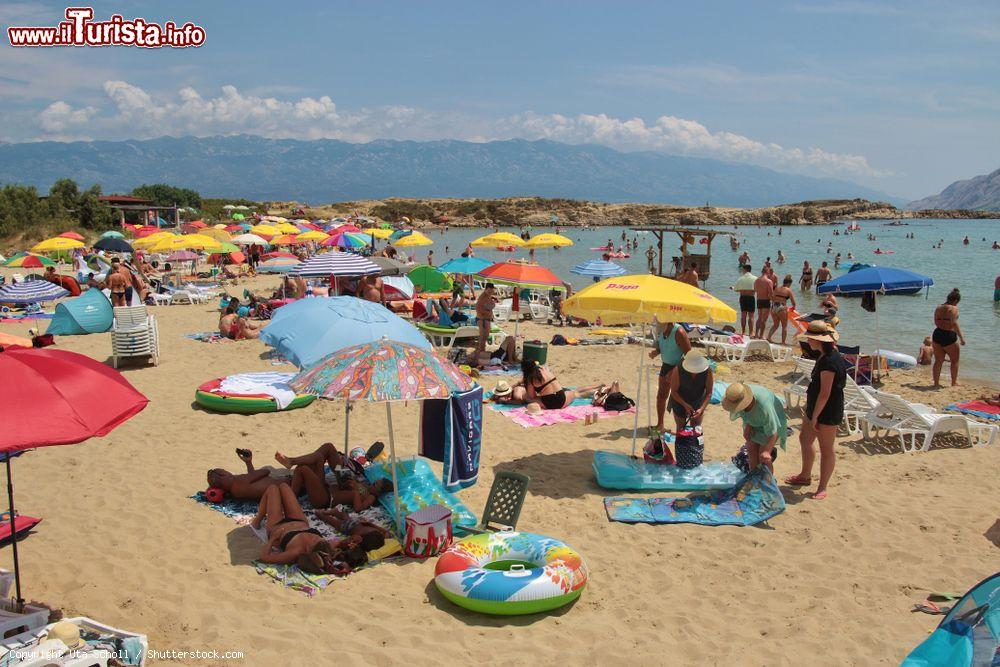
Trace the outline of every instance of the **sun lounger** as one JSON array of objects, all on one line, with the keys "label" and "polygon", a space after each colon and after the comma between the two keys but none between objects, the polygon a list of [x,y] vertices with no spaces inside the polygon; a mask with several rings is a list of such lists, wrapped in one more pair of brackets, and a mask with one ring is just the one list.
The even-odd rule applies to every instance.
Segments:
[{"label": "sun lounger", "polygon": [[[479,332],[477,325],[466,325],[455,327],[447,327],[427,322],[417,322],[416,326],[432,344],[432,346],[450,350],[458,339],[478,338]],[[507,335],[499,328],[493,327],[487,342],[490,346],[499,345]]]},{"label": "sun lounger", "polygon": [[[910,403],[899,396],[873,390],[872,395],[878,403],[863,419],[863,430],[865,439],[877,439],[882,431],[887,435],[893,432],[897,432],[903,452],[926,451],[931,447],[933,437],[939,433],[958,430],[965,432],[970,446],[978,446],[994,443],[999,427],[978,422],[962,415],[936,413],[928,406],[917,403]],[[917,436],[922,436],[923,439],[918,448]]]},{"label": "sun lounger", "polygon": [[740,343],[721,342],[716,336],[702,341],[708,356],[724,360],[731,363],[743,362],[750,358],[757,356],[766,357],[775,362],[786,361],[791,358],[791,348],[774,344],[764,340],[755,339]]},{"label": "sun lounger", "polygon": [[[794,373],[797,375],[794,381],[783,389],[786,408],[791,408],[798,407],[803,399],[806,397],[806,391],[811,378],[812,371],[815,365],[815,361],[801,357],[794,358],[795,366]],[[794,396],[796,401],[791,401]]]},{"label": "sun lounger", "polygon": [[867,389],[859,385],[851,375],[847,375],[844,391],[844,418],[843,423],[848,433],[854,435],[862,433],[863,429],[863,421],[867,414],[877,407],[878,401]]},{"label": "sun lounger", "polygon": [[114,307],[114,320],[111,331],[113,367],[117,368],[120,359],[126,357],[148,356],[152,358],[154,365],[158,365],[158,331],[155,317],[148,314],[146,306]]}]

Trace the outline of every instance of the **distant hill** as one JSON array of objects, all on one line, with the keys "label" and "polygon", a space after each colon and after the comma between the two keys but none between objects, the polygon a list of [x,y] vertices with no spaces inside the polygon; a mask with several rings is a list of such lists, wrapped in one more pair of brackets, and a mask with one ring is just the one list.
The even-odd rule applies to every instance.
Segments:
[{"label": "distant hill", "polygon": [[105,192],[127,192],[140,183],[159,182],[196,189],[204,197],[244,197],[260,200],[295,200],[312,202],[399,197],[442,197],[487,198],[518,196],[558,197],[615,202],[634,202],[757,207],[802,200],[863,198],[894,201],[885,194],[846,181],[789,174],[755,166],[649,152],[624,153],[595,145],[571,145],[548,141],[509,140],[480,143],[447,140],[426,142],[378,140],[361,145],[332,140],[282,140],[240,135],[202,138],[169,136],[145,141],[45,142],[0,145],[0,183],[32,184],[45,191],[58,177],[70,177],[83,184],[100,183]]},{"label": "distant hill", "polygon": [[978,176],[971,179],[956,181],[943,190],[940,194],[911,202],[905,206],[909,209],[966,209],[988,211],[1000,211],[1000,169],[989,174]]}]

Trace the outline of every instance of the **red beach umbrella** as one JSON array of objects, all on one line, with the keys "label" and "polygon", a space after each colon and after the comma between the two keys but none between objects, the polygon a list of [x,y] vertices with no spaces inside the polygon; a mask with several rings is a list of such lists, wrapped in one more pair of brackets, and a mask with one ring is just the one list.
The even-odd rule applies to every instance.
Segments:
[{"label": "red beach umbrella", "polygon": [[527,264],[519,262],[501,262],[488,267],[480,271],[478,275],[492,282],[526,288],[562,288],[562,281],[548,269],[534,264]]},{"label": "red beach umbrella", "polygon": [[[148,399],[134,388],[119,372],[86,356],[60,349],[8,347],[0,350],[0,402],[5,414],[17,416],[8,420],[0,431],[0,456],[6,461],[10,517],[15,516],[10,458],[28,449],[49,446],[76,444],[93,437],[104,436],[147,406]],[[20,580],[16,531],[11,532],[18,610],[23,609]]]},{"label": "red beach umbrella", "polygon": [[69,231],[59,234],[59,237],[68,238],[78,241],[84,241],[84,237],[76,232]]}]

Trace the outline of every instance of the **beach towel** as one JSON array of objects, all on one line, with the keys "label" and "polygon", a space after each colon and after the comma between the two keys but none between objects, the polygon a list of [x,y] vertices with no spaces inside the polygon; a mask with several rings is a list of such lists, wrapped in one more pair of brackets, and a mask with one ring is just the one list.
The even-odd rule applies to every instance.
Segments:
[{"label": "beach towel", "polygon": [[545,410],[537,414],[530,414],[524,406],[498,404],[491,402],[487,403],[490,409],[510,418],[517,424],[525,428],[529,428],[564,423],[570,423],[585,420],[588,415],[600,415],[600,419],[615,417],[636,412],[634,406],[624,411],[609,411],[600,406],[591,406],[591,399],[583,398],[577,398],[569,406],[555,410]]},{"label": "beach towel", "polygon": [[479,369],[479,374],[482,376],[509,376],[520,375],[522,371],[519,363],[514,363],[512,364],[507,364],[491,365],[485,366]]},{"label": "beach towel", "polygon": [[949,411],[959,412],[984,419],[993,420],[1000,420],[1000,407],[994,406],[989,404],[984,401],[976,400],[962,403],[948,405],[945,409]]},{"label": "beach towel", "polygon": [[612,497],[603,499],[609,520],[628,523],[693,523],[708,526],[732,525],[749,526],[763,522],[784,511],[785,503],[777,484],[769,470],[762,466],[729,489],[694,494],[686,498],[636,498]]},{"label": "beach towel", "polygon": [[267,372],[256,372],[232,375],[223,378],[219,388],[219,392],[248,395],[257,394],[264,394],[274,399],[279,410],[287,408],[296,397],[296,392],[289,387],[288,382],[294,377],[294,373]]},{"label": "beach towel", "polygon": [[199,332],[184,334],[184,337],[193,340],[210,343],[215,343],[221,341],[232,340],[222,336],[218,331],[208,331],[206,332]]},{"label": "beach towel", "polygon": [[446,491],[455,492],[475,484],[477,480],[482,438],[482,421],[483,389],[478,385],[465,393],[453,393],[449,399],[436,400],[432,399],[422,401],[419,446],[419,454],[443,463],[442,482]]},{"label": "beach towel", "polygon": [[[303,572],[297,566],[265,564],[255,560],[254,564],[258,573],[266,575],[285,586],[312,596],[333,582],[344,577],[329,575],[315,575]],[[266,535],[263,530],[255,530],[249,525],[256,514],[258,506],[258,501],[239,501],[228,498],[220,503],[212,503],[205,498],[204,492],[197,492],[191,499],[232,519],[238,524],[247,526],[261,541],[266,541]],[[381,507],[375,506],[358,513],[350,511],[352,517],[370,521],[386,528],[392,531],[392,520],[388,512]],[[315,528],[326,538],[335,538],[340,539],[346,536],[334,530],[330,525],[318,520],[307,500],[302,502],[303,509],[311,528]],[[365,569],[401,552],[401,546],[396,539],[387,539],[385,544],[391,548],[379,550],[379,558],[373,559],[374,552],[369,552],[369,562],[360,569]],[[327,481],[333,483],[333,478],[328,476]],[[340,509],[348,511],[346,506],[341,505]],[[384,553],[388,551],[393,551],[388,556]]]}]

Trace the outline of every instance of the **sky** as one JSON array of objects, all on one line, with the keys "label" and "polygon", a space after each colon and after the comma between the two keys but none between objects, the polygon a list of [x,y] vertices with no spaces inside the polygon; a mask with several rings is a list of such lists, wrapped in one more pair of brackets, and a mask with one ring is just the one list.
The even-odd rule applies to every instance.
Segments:
[{"label": "sky", "polygon": [[[478,141],[518,138],[599,144],[625,151],[647,150],[749,163],[789,172],[846,179],[904,198],[927,197],[954,181],[1000,168],[1000,2],[865,2],[849,0],[666,2],[519,1],[481,2],[190,1],[153,2],[93,2],[96,21],[116,13],[157,22],[196,23],[207,31],[204,46],[186,49],[92,48],[12,48],[4,34],[0,51],[0,142],[133,139],[246,133],[279,138],[332,138],[360,142],[382,139],[456,139]],[[0,26],[47,26],[62,20],[65,3],[5,0],[0,6]]]}]

